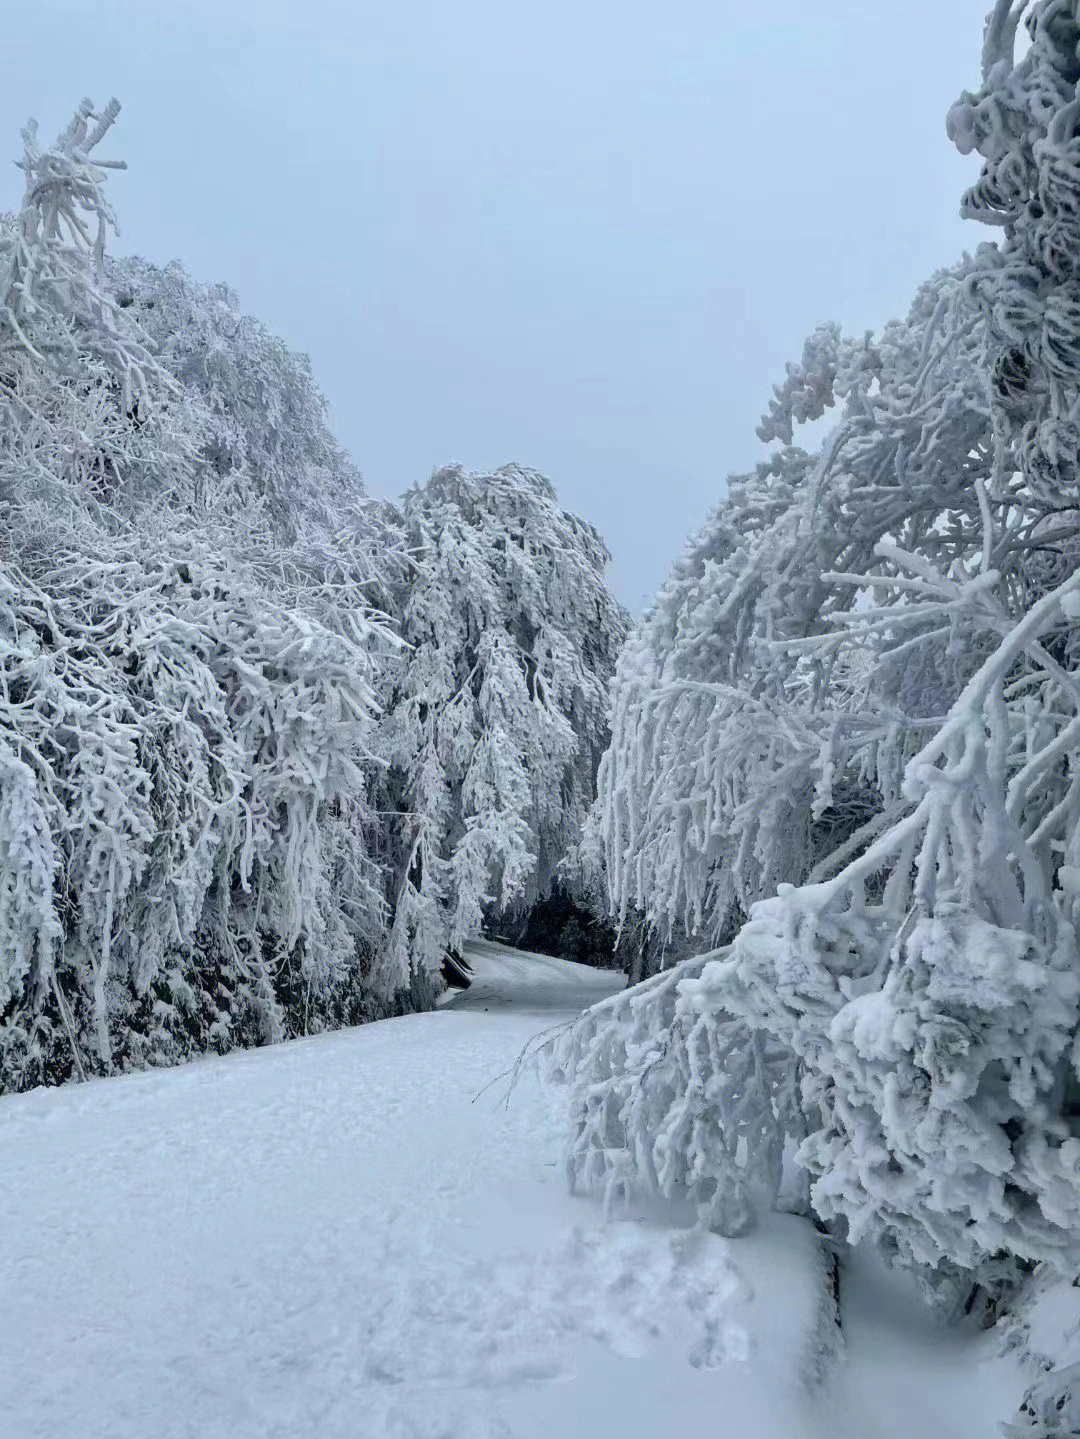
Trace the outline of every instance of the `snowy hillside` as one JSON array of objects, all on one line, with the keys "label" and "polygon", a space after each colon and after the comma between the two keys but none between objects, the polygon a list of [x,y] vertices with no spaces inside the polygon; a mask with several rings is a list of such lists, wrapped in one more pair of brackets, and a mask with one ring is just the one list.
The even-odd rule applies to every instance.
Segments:
[{"label": "snowy hillside", "polygon": [[483,943],[470,949],[474,986],[439,1010],[221,1058],[7,1098],[0,1105],[0,1148],[5,1238],[0,1247],[0,1431],[26,1439],[490,1439],[577,1436],[788,1439],[988,1439],[1025,1387],[1008,1363],[978,1364],[997,1347],[993,1338],[943,1332],[898,1281],[857,1260],[843,1278],[844,1349],[836,1354],[815,1234],[804,1221],[776,1215],[746,1240],[693,1232],[676,1209],[604,1222],[597,1203],[568,1196],[563,1171],[562,1093],[525,1074],[508,1094],[508,1072],[529,1040],[615,989],[621,977]]}]

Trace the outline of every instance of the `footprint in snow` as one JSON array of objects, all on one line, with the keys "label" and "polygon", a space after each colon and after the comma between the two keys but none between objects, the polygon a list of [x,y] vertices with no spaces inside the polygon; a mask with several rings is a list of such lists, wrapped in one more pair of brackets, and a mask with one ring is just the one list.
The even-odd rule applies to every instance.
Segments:
[{"label": "footprint in snow", "polygon": [[687,1342],[687,1362],[702,1369],[747,1359],[751,1343],[745,1329],[729,1316],[730,1307],[749,1296],[722,1240],[695,1231],[657,1232],[626,1222],[573,1230],[563,1245],[540,1255],[517,1255],[492,1261],[466,1260],[433,1248],[403,1286],[390,1313],[384,1313],[366,1369],[372,1383],[392,1386],[403,1379],[402,1355],[408,1355],[408,1384],[501,1389],[522,1384],[569,1379],[576,1370],[575,1353],[582,1338],[592,1339],[618,1355],[644,1358],[664,1335],[674,1331]]}]

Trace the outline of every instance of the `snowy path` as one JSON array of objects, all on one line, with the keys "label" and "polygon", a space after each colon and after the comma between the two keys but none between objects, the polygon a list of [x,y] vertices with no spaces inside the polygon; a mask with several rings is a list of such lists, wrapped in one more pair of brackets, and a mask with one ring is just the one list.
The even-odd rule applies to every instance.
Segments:
[{"label": "snowy path", "polygon": [[[987,1439],[1003,1409],[996,1393],[954,1399],[960,1351],[943,1349],[922,1315],[884,1316],[891,1355],[883,1361],[872,1276],[857,1277],[852,1290],[862,1337],[823,1389],[807,1391],[819,1290],[814,1241],[807,1225],[779,1216],[750,1239],[730,1243],[686,1230],[672,1212],[604,1225],[596,1204],[567,1196],[561,1166],[561,1095],[526,1075],[506,1102],[506,1073],[529,1038],[611,991],[618,977],[489,945],[476,947],[474,987],[438,1011],[191,1065],[0,1100],[0,1435],[31,1439],[437,1439],[623,1438],[870,1439]],[[910,1367],[931,1354],[949,1380],[943,1395]]]}]

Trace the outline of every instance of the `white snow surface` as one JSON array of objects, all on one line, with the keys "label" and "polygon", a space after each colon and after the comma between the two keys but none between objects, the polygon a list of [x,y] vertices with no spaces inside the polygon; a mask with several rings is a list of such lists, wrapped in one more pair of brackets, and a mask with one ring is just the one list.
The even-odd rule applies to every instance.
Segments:
[{"label": "white snow surface", "polygon": [[192,1064],[0,1099],[0,1435],[31,1439],[240,1439],[576,1439],[719,1439],[987,1439],[1014,1410],[1025,1385],[1014,1362],[995,1358],[992,1337],[944,1331],[898,1279],[861,1256],[843,1275],[843,1341],[828,1317],[818,1239],[805,1221],[777,1215],[746,1238],[728,1241],[691,1227],[689,1213],[645,1207],[606,1222],[598,1202],[569,1196],[564,1177],[563,1095],[525,1070],[509,1090],[509,1074],[527,1043],[620,986],[622,977],[482,942],[469,948],[473,988],[434,1011]]}]

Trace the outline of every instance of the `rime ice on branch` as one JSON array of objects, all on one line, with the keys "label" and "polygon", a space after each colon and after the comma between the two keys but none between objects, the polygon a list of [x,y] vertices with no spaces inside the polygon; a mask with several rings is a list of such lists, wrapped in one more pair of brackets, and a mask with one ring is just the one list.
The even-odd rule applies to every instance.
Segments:
[{"label": "rime ice on branch", "polygon": [[445,948],[475,934],[493,908],[526,906],[549,885],[591,799],[609,676],[624,622],[602,579],[607,554],[594,530],[560,510],[548,481],[516,466],[484,478],[446,470],[395,508],[368,499],[355,469],[333,439],[310,365],[242,313],[226,288],[197,285],[178,267],[102,257],[111,215],[102,190],[108,167],[93,156],[117,112],[85,105],[51,150],[26,129],[26,194],[19,218],[0,222],[0,832],[0,1089],[157,1062],[352,1022],[432,1001]]},{"label": "rime ice on branch", "polygon": [[[27,191],[20,216],[3,230],[0,342],[0,1033],[0,1085],[18,1087],[75,1073],[174,1060],[377,1012],[366,977],[383,936],[386,885],[369,791],[379,655],[389,641],[370,617],[370,529],[378,527],[360,492],[328,489],[320,513],[296,503],[285,526],[266,482],[287,469],[294,491],[313,488],[311,444],[272,469],[264,427],[315,435],[323,402],[294,388],[288,353],[250,333],[221,382],[197,384],[177,366],[178,340],[153,355],[133,303],[100,255],[111,216],[101,189],[107,169],[91,157],[117,112],[84,106],[53,149],[39,149],[33,125],[26,130]],[[217,339],[218,297],[187,283],[184,333]],[[257,416],[240,401],[257,369],[262,383]],[[177,274],[158,276],[159,298],[184,286]]]},{"label": "rime ice on branch", "polygon": [[[964,209],[1002,228],[1003,241],[924,285],[906,322],[860,343],[820,330],[778,391],[762,429],[782,446],[716,510],[629,641],[615,673],[612,745],[602,761],[594,826],[613,913],[709,943],[734,932],[732,948],[677,985],[680,1003],[700,1000],[718,1037],[739,1020],[745,1049],[756,1032],[785,1047],[803,1071],[801,1160],[811,1175],[813,1207],[931,1274],[965,1269],[993,1288],[1022,1260],[1072,1264],[1080,1221],[1080,669],[1077,490],[1080,473],[1080,98],[1080,18],[1074,0],[995,6],[985,34],[983,88],[950,111],[951,136],[986,162]],[[587,1171],[597,1145],[644,1154],[683,1101],[670,1081],[659,1110],[624,1108],[605,1141],[591,1121],[590,1078],[633,1006],[611,1009],[612,1033],[564,1044],[563,1069],[579,1069],[577,1165]],[[836,403],[839,425],[815,456],[797,448],[795,426]],[[701,1064],[682,1072],[687,1095],[709,1089]],[[1012,40],[1024,12],[1033,43],[1017,62]],[[712,1127],[718,1174],[726,1121]],[[627,1050],[619,1083],[627,1085],[636,1062]]]}]

